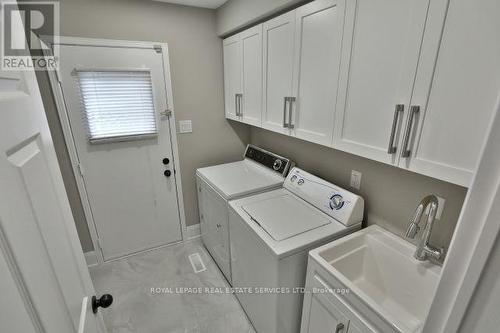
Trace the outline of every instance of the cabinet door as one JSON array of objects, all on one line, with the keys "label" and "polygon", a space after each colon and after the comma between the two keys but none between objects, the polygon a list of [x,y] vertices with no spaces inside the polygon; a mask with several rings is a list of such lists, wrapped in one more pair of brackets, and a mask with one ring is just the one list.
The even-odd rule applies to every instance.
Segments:
[{"label": "cabinet door", "polygon": [[262,117],[262,29],[262,24],[241,32],[240,35],[241,39],[242,67],[242,85],[241,120],[246,123],[251,125],[260,126]]},{"label": "cabinet door", "polygon": [[242,68],[241,44],[240,35],[236,35],[223,40],[224,73],[224,83],[225,105],[226,118],[235,120],[239,120],[239,106],[241,102],[240,98],[241,90]]},{"label": "cabinet door", "polygon": [[[353,0],[346,3],[346,26],[343,45],[340,85],[333,146],[336,148],[382,162],[394,164],[398,162],[401,135],[400,130],[406,116],[416,71],[429,0]],[[392,132],[394,132],[394,149],[388,152]],[[395,112],[397,103],[405,107],[401,112]],[[394,117],[396,113],[399,117]]]},{"label": "cabinet door", "polygon": [[344,0],[318,0],[300,7],[296,11],[295,56],[294,64],[293,87],[295,101],[293,107],[292,135],[308,141],[326,145],[330,145],[333,139],[334,119],[336,103],[344,16]]},{"label": "cabinet door", "polygon": [[409,157],[401,159],[400,166],[419,173],[468,187],[480,158],[481,150],[486,138],[496,104],[500,82],[500,42],[496,34],[500,28],[498,21],[490,19],[487,13],[498,11],[498,6],[483,6],[481,10],[474,9],[474,4],[466,2],[451,2],[444,29],[442,27],[446,10],[446,0],[431,1],[430,14],[430,21],[427,25],[422,48],[422,58],[434,58],[435,54],[440,51],[434,68],[434,62],[424,67],[420,64],[411,105],[420,106],[420,111],[416,116],[412,125],[411,139],[408,145]]},{"label": "cabinet door", "polygon": [[289,104],[285,99],[292,96],[293,55],[294,49],[295,17],[295,10],[284,14],[264,23],[263,26],[263,39],[264,43],[263,48],[264,55],[263,68],[264,77],[263,84],[263,113],[262,126],[267,129],[282,133],[289,134],[288,124],[289,122]]}]

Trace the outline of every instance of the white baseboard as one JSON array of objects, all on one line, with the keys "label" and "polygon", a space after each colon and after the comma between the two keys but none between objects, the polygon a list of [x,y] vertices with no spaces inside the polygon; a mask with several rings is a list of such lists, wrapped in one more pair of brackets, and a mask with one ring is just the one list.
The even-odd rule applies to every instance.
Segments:
[{"label": "white baseboard", "polygon": [[192,225],[188,226],[187,227],[187,238],[188,240],[200,237],[201,233],[200,223]]},{"label": "white baseboard", "polygon": [[98,264],[98,260],[97,253],[94,251],[84,252],[85,259],[88,267],[94,266]]}]

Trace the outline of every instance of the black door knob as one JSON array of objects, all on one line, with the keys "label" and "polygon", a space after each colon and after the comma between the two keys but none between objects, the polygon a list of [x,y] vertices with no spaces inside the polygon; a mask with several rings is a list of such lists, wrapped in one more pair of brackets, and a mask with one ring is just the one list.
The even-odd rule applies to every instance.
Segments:
[{"label": "black door knob", "polygon": [[171,171],[170,170],[166,170],[165,169],[164,174],[166,177],[170,177],[171,175]]},{"label": "black door knob", "polygon": [[112,295],[108,294],[103,294],[98,300],[95,295],[92,298],[92,307],[93,313],[97,313],[99,307],[106,308],[107,308],[113,303],[113,299]]},{"label": "black door knob", "polygon": [[164,158],[162,161],[164,165],[168,165],[170,163],[170,159],[168,158]]}]

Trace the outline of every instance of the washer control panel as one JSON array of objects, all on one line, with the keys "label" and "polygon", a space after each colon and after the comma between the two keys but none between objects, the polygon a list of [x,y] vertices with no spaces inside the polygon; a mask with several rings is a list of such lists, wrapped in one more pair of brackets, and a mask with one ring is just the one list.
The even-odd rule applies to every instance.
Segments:
[{"label": "washer control panel", "polygon": [[245,154],[245,158],[250,159],[266,167],[279,173],[285,178],[291,168],[293,163],[288,159],[267,151],[261,148],[252,145],[248,145]]},{"label": "washer control panel", "polygon": [[361,222],[363,218],[364,203],[363,198],[311,174],[305,171],[295,167],[290,172],[284,184],[285,188],[343,224],[350,225]]}]

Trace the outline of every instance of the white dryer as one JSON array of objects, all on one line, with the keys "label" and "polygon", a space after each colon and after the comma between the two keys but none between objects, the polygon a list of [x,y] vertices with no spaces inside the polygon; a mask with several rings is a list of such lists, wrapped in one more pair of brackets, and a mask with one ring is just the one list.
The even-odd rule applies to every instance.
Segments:
[{"label": "white dryer", "polygon": [[297,168],[293,168],[285,181],[283,188],[247,197],[230,202],[229,224],[231,232],[232,266],[232,281],[237,297],[258,333],[294,333],[299,332],[303,296],[301,292],[305,284],[308,251],[312,249],[360,229],[363,217],[364,201],[358,196]]},{"label": "white dryer", "polygon": [[282,187],[285,178],[292,166],[292,162],[288,159],[248,144],[242,161],[203,168],[198,169],[196,173],[198,190],[198,199],[202,239],[204,244],[230,284],[231,282],[231,254],[229,243],[228,210],[228,201],[249,195]]}]

